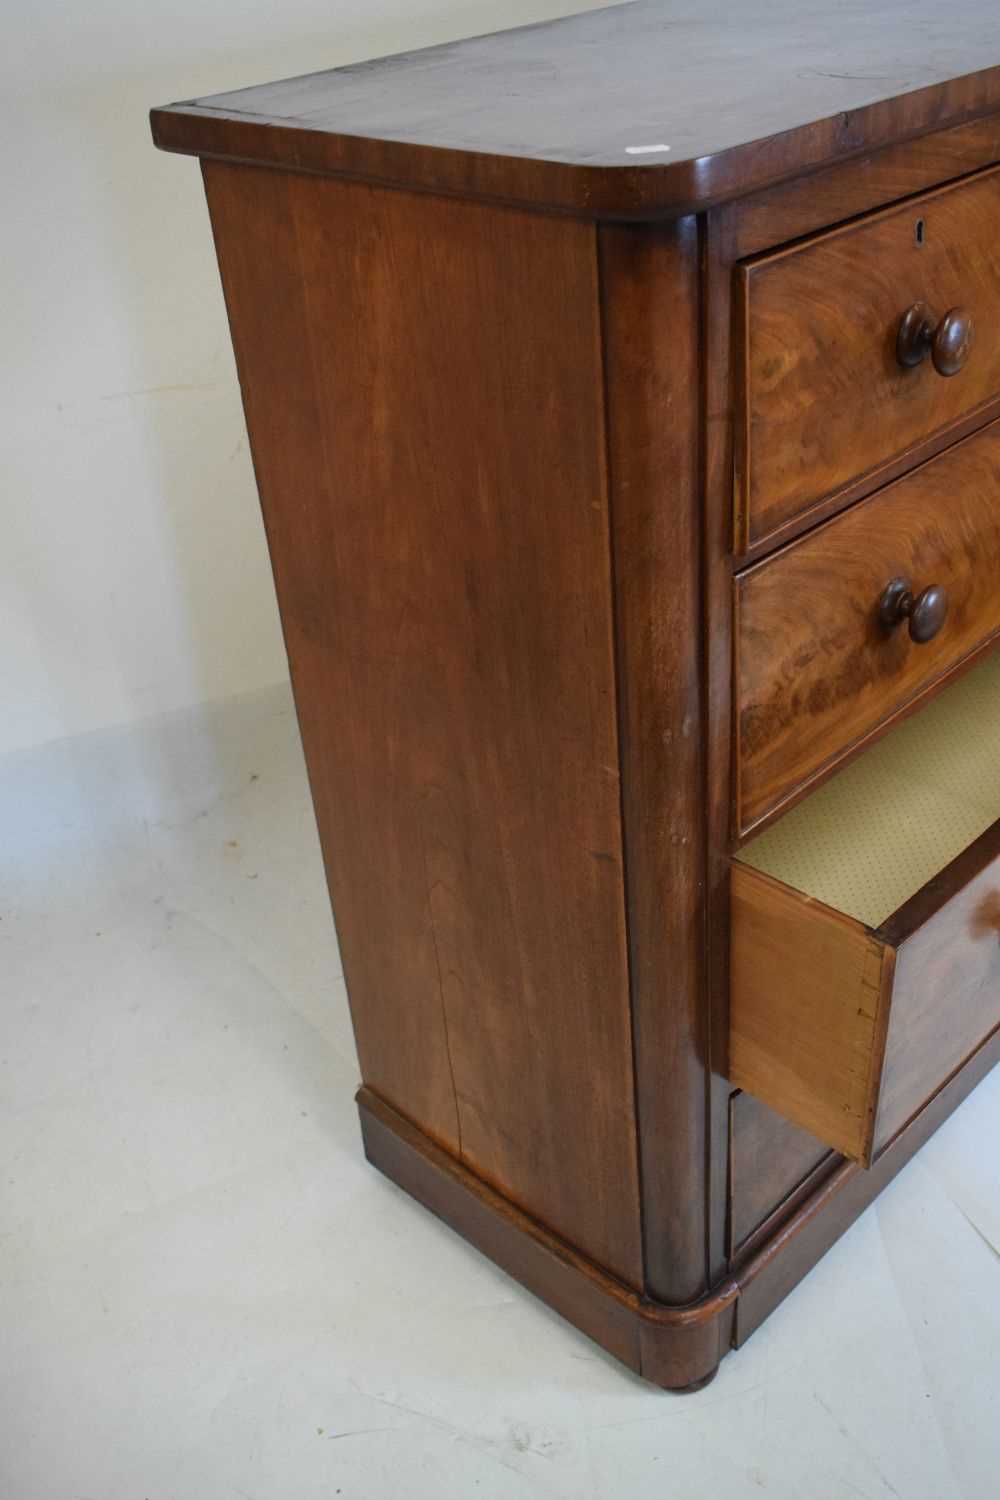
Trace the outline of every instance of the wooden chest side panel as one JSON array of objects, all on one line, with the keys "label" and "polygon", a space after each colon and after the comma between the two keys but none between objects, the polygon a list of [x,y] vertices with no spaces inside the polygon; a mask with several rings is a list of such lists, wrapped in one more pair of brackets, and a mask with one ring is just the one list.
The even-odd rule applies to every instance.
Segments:
[{"label": "wooden chest side panel", "polygon": [[209,163],[204,168],[297,702],[365,1082],[506,1195],[626,1282],[641,1285],[637,1167],[625,933],[595,230],[584,223],[264,169]]}]

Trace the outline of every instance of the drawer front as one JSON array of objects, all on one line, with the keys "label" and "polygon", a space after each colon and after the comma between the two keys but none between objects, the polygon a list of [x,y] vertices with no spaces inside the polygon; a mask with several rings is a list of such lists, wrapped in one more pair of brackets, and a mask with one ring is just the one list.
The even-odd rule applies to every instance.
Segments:
[{"label": "drawer front", "polygon": [[876,931],[737,861],[733,865],[730,1052],[730,1081],[841,1153],[867,1165],[1000,1024],[1000,826],[999,822]]},{"label": "drawer front", "polygon": [[[737,577],[735,582],[736,640],[737,827],[741,836],[805,784],[816,778],[1000,630],[1000,421]],[[889,584],[907,579],[914,599],[924,601],[914,616],[892,626],[880,620],[880,603]],[[936,587],[947,594],[943,623],[934,613],[941,600],[925,591]],[[936,624],[937,631],[930,640],[913,640]]]},{"label": "drawer front", "polygon": [[[737,432],[737,545],[753,545],[816,504],[969,415],[1000,392],[1000,342],[994,335],[1000,310],[1000,171],[994,170],[745,266],[739,271],[744,392]],[[912,366],[899,363],[896,343],[905,312],[920,302],[933,314],[927,326],[938,338],[911,343],[909,358],[926,355]],[[941,326],[946,314],[956,309],[970,318],[974,329],[964,365],[951,376],[937,372],[961,361],[962,317]]]},{"label": "drawer front", "polygon": [[[916,929],[900,942],[896,956],[893,993],[875,1136],[876,1151],[883,1148],[1000,1023],[1000,839],[994,829],[964,859],[972,874],[966,885],[941,909],[921,923],[918,913],[908,924]],[[987,858],[986,867],[977,871],[981,853]]]}]

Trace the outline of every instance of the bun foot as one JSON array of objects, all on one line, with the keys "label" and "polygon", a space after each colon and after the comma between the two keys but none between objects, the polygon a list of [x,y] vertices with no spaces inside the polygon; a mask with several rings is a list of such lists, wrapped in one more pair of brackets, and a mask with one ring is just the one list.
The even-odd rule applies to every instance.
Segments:
[{"label": "bun foot", "polygon": [[686,1385],[678,1387],[668,1387],[670,1394],[677,1395],[686,1395],[693,1394],[709,1386],[717,1376],[719,1368],[718,1363],[708,1373]]}]

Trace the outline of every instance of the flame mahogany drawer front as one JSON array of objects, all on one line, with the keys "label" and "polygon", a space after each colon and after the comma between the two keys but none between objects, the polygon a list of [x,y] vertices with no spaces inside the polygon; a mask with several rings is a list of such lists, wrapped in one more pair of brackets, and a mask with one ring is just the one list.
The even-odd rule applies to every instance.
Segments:
[{"label": "flame mahogany drawer front", "polygon": [[[735,582],[737,827],[742,835],[945,675],[1000,630],[1000,423],[995,423],[737,577]],[[909,616],[904,592],[891,586],[905,580],[911,596]]]},{"label": "flame mahogany drawer front", "polygon": [[1000,257],[996,249],[1000,206],[1000,172],[992,171],[744,265],[739,274],[745,388],[737,428],[737,542],[744,548],[758,543],[819,502],[964,417],[1000,393]]}]

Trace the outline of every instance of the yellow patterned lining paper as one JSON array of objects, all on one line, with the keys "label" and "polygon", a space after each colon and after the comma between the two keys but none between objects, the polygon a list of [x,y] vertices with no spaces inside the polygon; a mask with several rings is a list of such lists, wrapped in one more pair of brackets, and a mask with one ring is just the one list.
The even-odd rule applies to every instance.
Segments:
[{"label": "yellow patterned lining paper", "polygon": [[878,926],[1000,817],[1000,649],[915,713],[738,853],[739,860],[874,928]]}]

